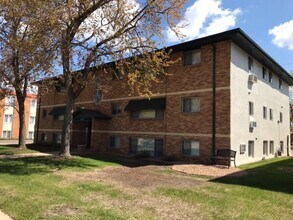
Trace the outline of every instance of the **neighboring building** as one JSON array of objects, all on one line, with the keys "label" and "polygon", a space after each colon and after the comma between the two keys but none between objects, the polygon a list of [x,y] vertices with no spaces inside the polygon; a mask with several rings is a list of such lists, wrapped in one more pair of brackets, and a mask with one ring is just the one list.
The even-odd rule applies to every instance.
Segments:
[{"label": "neighboring building", "polygon": [[[17,110],[17,101],[15,94],[11,94],[11,95],[5,97],[4,99],[0,100],[0,139],[18,139],[19,135],[19,116]],[[28,94],[25,102],[25,106],[26,110],[25,114],[26,120],[25,118],[26,123],[27,139],[34,139],[34,134],[36,117],[37,103],[37,96],[33,94]]]},{"label": "neighboring building", "polygon": [[[162,83],[154,86],[153,91],[155,95],[149,100],[139,96],[129,96],[130,90],[125,79],[117,79],[103,73],[99,74],[100,81],[90,80],[86,88],[77,101],[72,132],[72,146],[85,145],[98,151],[124,155],[134,155],[144,152],[151,156],[169,159],[179,159],[210,164],[213,153],[218,148],[229,148],[237,151],[236,161],[238,165],[267,158],[274,157],[280,147],[282,155],[287,155],[287,147],[289,143],[290,128],[289,111],[289,85],[293,85],[293,78],[240,29],[236,29],[169,47],[173,52],[171,58],[175,60],[181,57],[180,61],[165,70],[172,76],[162,79]],[[61,130],[66,98],[64,94],[54,91],[41,96],[40,115],[38,125],[38,141],[61,144]],[[95,98],[100,99],[101,91],[97,89],[101,80],[103,99],[99,102],[95,102]]]}]

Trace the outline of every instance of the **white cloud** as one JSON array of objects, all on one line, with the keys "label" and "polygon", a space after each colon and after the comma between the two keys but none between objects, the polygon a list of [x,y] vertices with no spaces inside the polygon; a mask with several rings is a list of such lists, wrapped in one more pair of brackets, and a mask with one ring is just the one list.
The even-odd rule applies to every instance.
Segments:
[{"label": "white cloud", "polygon": [[[197,37],[201,37],[221,32],[235,26],[237,17],[242,11],[238,8],[233,10],[226,8],[226,9],[222,7],[222,0],[196,0],[194,4],[187,9],[184,15],[184,20],[179,22],[177,26],[179,30],[184,36],[182,40],[189,40]],[[169,28],[167,31],[167,38],[169,42],[174,42],[179,40],[177,36]]]},{"label": "white cloud", "polygon": [[291,21],[286,22],[274,27],[273,28],[269,30],[269,35],[273,35],[274,36],[273,43],[279,47],[284,48],[288,48],[289,50],[293,50],[293,20],[289,20]]}]

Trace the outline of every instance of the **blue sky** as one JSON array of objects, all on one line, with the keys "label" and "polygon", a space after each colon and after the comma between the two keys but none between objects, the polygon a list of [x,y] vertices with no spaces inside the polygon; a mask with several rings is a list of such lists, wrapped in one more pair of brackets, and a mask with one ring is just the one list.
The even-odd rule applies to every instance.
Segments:
[{"label": "blue sky", "polygon": [[[185,7],[185,21],[180,22],[180,24],[188,25],[180,30],[186,36],[183,41],[194,39],[208,35],[239,27],[242,29],[257,43],[280,64],[288,71],[293,73],[293,0],[189,0]],[[173,34],[169,33],[167,36],[167,41],[169,45],[181,42]]]}]

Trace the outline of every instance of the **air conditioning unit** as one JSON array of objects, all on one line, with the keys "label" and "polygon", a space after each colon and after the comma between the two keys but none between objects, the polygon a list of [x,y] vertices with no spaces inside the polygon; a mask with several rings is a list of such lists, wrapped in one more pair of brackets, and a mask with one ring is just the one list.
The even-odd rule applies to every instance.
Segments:
[{"label": "air conditioning unit", "polygon": [[255,121],[251,121],[249,126],[251,127],[249,128],[256,128],[257,127],[257,123]]},{"label": "air conditioning unit", "polygon": [[250,74],[248,80],[250,81],[248,82],[255,83],[257,82],[257,76],[254,74]]}]

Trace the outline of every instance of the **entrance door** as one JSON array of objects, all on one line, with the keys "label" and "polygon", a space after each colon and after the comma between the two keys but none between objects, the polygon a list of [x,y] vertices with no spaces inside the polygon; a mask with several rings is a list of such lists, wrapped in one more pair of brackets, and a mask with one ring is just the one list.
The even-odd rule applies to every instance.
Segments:
[{"label": "entrance door", "polygon": [[91,147],[91,143],[92,129],[92,121],[89,121],[86,128],[86,147],[89,148]]}]

